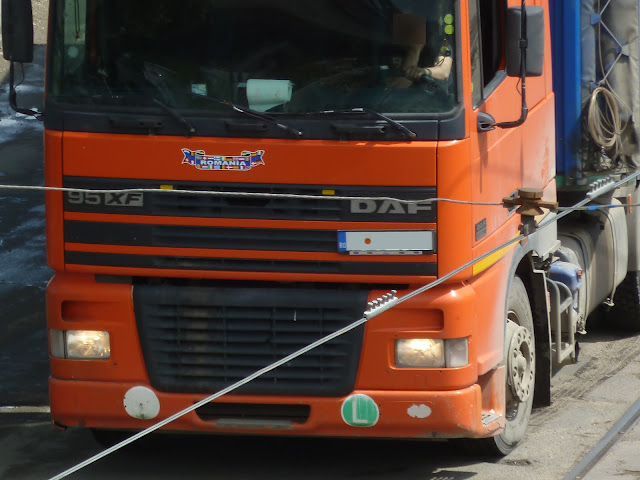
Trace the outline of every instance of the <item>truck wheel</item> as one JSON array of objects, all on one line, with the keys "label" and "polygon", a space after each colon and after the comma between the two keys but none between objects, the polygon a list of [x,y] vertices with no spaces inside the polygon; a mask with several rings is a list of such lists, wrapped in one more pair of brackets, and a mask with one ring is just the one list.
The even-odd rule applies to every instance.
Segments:
[{"label": "truck wheel", "polygon": [[533,318],[527,292],[522,280],[516,276],[513,280],[510,288],[508,300],[505,337],[505,348],[506,390],[505,394],[506,402],[505,410],[506,424],[504,431],[493,437],[481,440],[483,449],[488,455],[501,456],[509,454],[519,443],[524,437],[529,421],[532,409],[535,378],[535,344]]},{"label": "truck wheel", "polygon": [[614,298],[614,305],[609,311],[607,315],[607,323],[615,328],[631,332],[640,332],[640,271],[631,271],[617,288]]}]

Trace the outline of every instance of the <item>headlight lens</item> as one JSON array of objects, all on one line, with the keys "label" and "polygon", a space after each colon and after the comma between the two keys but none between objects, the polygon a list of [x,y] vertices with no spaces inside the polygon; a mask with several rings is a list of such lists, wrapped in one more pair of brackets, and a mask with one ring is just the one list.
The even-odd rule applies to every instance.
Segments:
[{"label": "headlight lens", "polygon": [[51,329],[49,332],[50,342],[50,348],[51,356],[58,358],[65,358],[65,338],[64,331],[60,330]]},{"label": "headlight lens", "polygon": [[69,331],[50,330],[51,355],[56,358],[79,359],[93,360],[97,359],[102,360],[110,359],[110,337],[108,332],[102,331],[68,330]]},{"label": "headlight lens", "polygon": [[456,368],[468,365],[468,338],[460,339],[397,339],[395,345],[395,356],[396,366],[400,368]]},{"label": "headlight lens", "polygon": [[403,368],[421,368],[441,368],[445,366],[444,343],[442,339],[400,339],[396,341],[396,366]]},{"label": "headlight lens", "polygon": [[468,346],[468,338],[461,338],[459,339],[447,339],[445,342],[445,363],[448,368],[454,368],[463,367],[467,365],[469,361]]}]

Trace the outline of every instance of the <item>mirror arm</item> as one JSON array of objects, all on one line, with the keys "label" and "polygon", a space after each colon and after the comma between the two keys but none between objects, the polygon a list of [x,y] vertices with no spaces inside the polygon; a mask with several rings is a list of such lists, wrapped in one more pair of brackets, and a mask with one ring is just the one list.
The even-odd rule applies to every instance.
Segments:
[{"label": "mirror arm", "polygon": [[528,108],[526,100],[526,74],[528,40],[527,27],[526,0],[522,0],[521,27],[521,37],[520,41],[521,57],[521,98],[522,102],[521,111],[521,116],[517,121],[502,122],[495,124],[495,127],[506,129],[517,127],[521,125],[526,121],[528,114]]},{"label": "mirror arm", "polygon": [[40,120],[42,119],[42,112],[37,111],[35,110],[22,108],[17,105],[17,93],[15,87],[15,62],[11,60],[10,65],[9,77],[10,83],[9,102],[12,109],[16,112],[25,115],[29,116],[33,116]]}]

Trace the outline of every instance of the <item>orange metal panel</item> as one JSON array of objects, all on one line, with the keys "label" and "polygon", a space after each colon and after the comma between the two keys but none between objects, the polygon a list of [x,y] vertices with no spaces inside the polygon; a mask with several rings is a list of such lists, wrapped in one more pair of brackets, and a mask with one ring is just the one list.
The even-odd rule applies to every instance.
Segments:
[{"label": "orange metal panel", "polygon": [[69,360],[50,357],[51,373],[57,378],[71,380],[98,380],[106,382],[148,381],[142,357],[133,309],[131,285],[121,284],[105,284],[97,283],[92,275],[57,274],[50,282],[47,289],[47,325],[49,329],[70,330],[86,330],[109,331],[111,347],[111,358],[107,360]]},{"label": "orange metal panel", "polygon": [[[352,392],[367,395],[375,401],[381,411],[378,423],[370,428],[348,426],[342,419],[341,410],[344,398],[304,397],[267,397],[227,395],[219,401],[232,402],[309,405],[311,414],[308,420],[301,424],[295,423],[285,426],[281,423],[260,422],[260,426],[243,423],[218,425],[216,421],[204,421],[192,412],[169,424],[164,430],[195,431],[214,433],[236,433],[260,435],[297,435],[363,437],[438,438],[461,437],[486,437],[497,433],[504,425],[504,420],[495,421],[486,426],[482,424],[481,413],[490,410],[481,405],[483,394],[478,384],[465,389],[444,392],[430,391],[391,392],[366,390]],[[53,420],[60,425],[98,428],[143,429],[190,406],[207,397],[202,395],[156,393],[160,403],[160,414],[156,419],[140,420],[128,416],[123,407],[123,398],[128,389],[141,384],[128,382],[117,383],[73,382],[51,378],[49,382]],[[413,406],[427,406],[431,414],[424,418],[413,417],[408,413]]]},{"label": "orange metal panel", "polygon": [[[439,252],[438,275],[443,276],[471,260],[472,232],[473,226],[471,220],[471,205],[443,202],[438,205],[438,238]],[[471,201],[470,163],[471,159],[470,143],[467,139],[463,141],[441,142],[438,147],[438,197],[464,201]],[[456,279],[468,278],[470,274],[470,269],[457,275]]]},{"label": "orange metal panel", "polygon": [[[363,255],[356,255],[352,256],[335,253],[311,252],[291,252],[244,250],[207,249],[191,248],[174,248],[108,245],[66,243],[64,248],[68,251],[152,255],[164,255],[186,257],[205,257],[259,259],[277,259],[308,260],[313,259],[325,261],[371,262],[371,257]],[[412,256],[400,256],[386,255],[375,259],[379,263],[413,263],[418,260]],[[418,255],[420,262],[435,262],[438,258],[434,255]]]},{"label": "orange metal panel", "polygon": [[[422,142],[351,142],[299,140],[198,138],[81,133],[67,132],[64,136],[64,175],[95,177],[129,178],[186,181],[311,184],[334,185],[389,185],[408,186],[435,185],[435,142],[430,146]],[[209,155],[239,155],[244,151],[264,150],[265,165],[246,171],[200,171],[187,164],[181,164],[184,158],[182,149],[203,150]]]},{"label": "orange metal panel", "polygon": [[[303,273],[242,272],[228,271],[188,270],[118,267],[68,264],[66,268],[68,272],[79,273],[109,275],[176,278],[219,279],[224,280],[247,280],[281,282],[336,282],[336,274]],[[339,277],[341,282],[348,283],[373,283],[402,284],[409,281],[421,284],[426,284],[434,281],[436,277],[427,276],[383,275],[344,274]]]},{"label": "orange metal panel", "polygon": [[[63,232],[62,227],[63,223],[62,192],[49,191],[45,193],[46,216],[47,257],[49,266],[55,270],[62,270],[64,267],[63,246]],[[58,132],[45,131],[44,140],[45,168],[45,185],[49,187],[62,187],[62,134]]]},{"label": "orange metal panel", "polygon": [[[475,294],[471,288],[460,284],[450,286],[436,287],[413,298],[371,320],[367,324],[361,359],[361,366],[356,383],[356,389],[423,390],[450,390],[468,387],[477,381],[476,364],[472,361],[465,367],[453,369],[409,369],[396,367],[394,348],[396,339],[405,338],[434,338],[441,339],[470,337],[469,359],[475,358],[477,347],[472,335],[479,316],[474,310]],[[374,291],[371,295],[371,299],[378,297],[383,293]],[[397,292],[399,296],[408,294],[411,290]],[[404,317],[408,310],[410,317],[408,322]]]},{"label": "orange metal panel", "polygon": [[349,230],[371,230],[375,231],[382,230],[436,230],[436,224],[430,223],[394,223],[354,222],[306,221],[243,219],[184,217],[177,217],[134,215],[103,214],[76,212],[64,212],[64,220],[71,220],[93,222],[105,222],[139,224],[156,224],[198,226],[207,226],[286,229]]}]

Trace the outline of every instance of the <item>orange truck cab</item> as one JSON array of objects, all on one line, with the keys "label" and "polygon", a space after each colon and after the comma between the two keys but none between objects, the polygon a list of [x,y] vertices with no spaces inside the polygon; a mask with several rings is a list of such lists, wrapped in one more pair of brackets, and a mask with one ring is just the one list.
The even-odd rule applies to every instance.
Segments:
[{"label": "orange truck cab", "polygon": [[[422,438],[476,438],[498,454],[509,453],[523,437],[533,405],[549,404],[551,365],[577,360],[575,334],[584,330],[585,317],[638,268],[629,262],[630,214],[624,209],[575,213],[556,223],[555,214],[544,208],[523,220],[515,207],[504,208],[503,197],[517,198],[520,187],[535,188],[543,202],[571,205],[594,190],[557,169],[551,19],[566,18],[545,0],[382,0],[378,1],[210,0],[51,0],[44,113],[48,262],[55,273],[46,293],[51,366],[50,392],[52,421],[60,427],[86,427],[96,430],[143,430],[358,319],[377,298],[402,298],[458,269],[442,283],[409,298],[349,332],[168,424],[165,430],[247,434]],[[29,61],[30,1],[3,0],[4,56],[13,63]],[[600,188],[634,170],[599,171]],[[616,198],[632,198],[634,179],[615,189]]]}]

